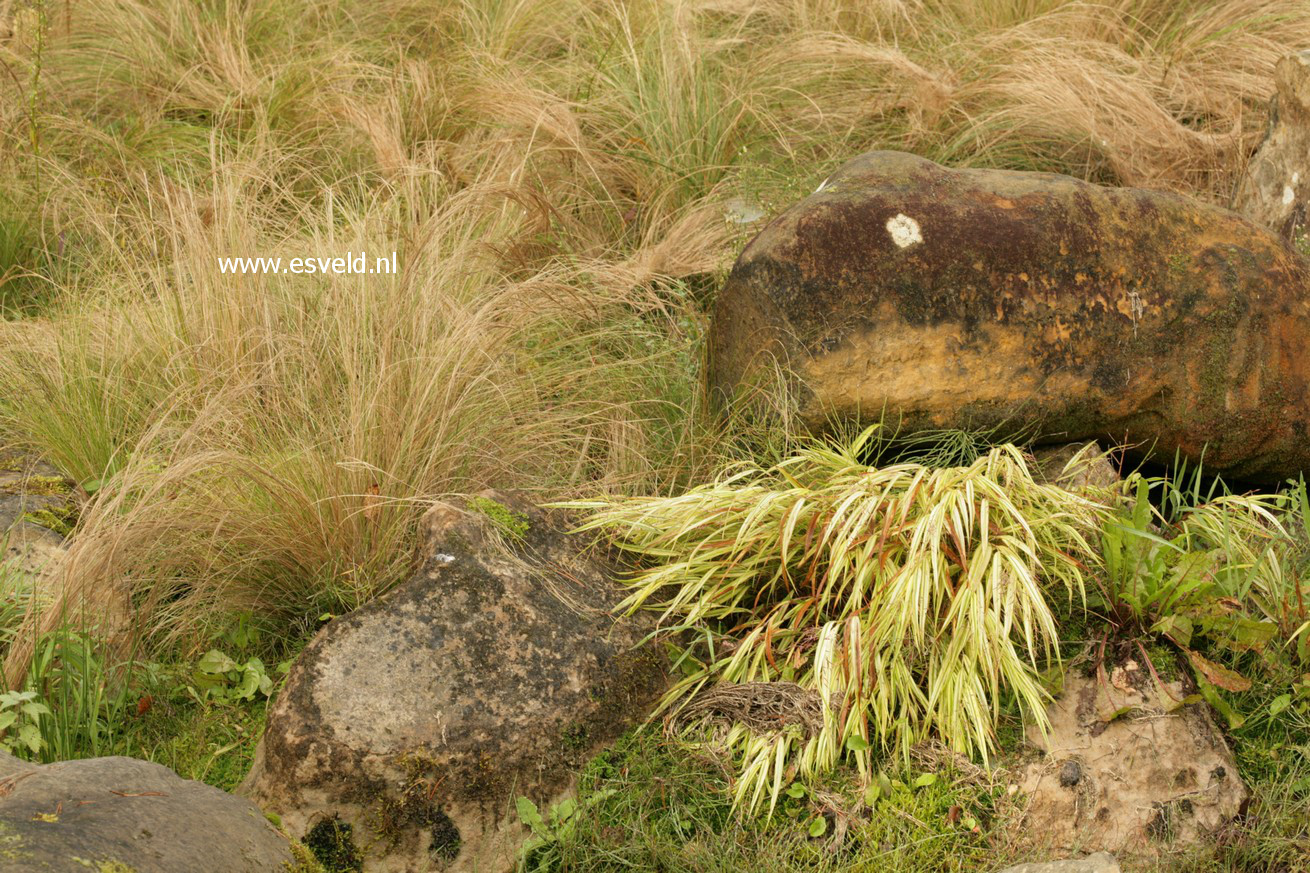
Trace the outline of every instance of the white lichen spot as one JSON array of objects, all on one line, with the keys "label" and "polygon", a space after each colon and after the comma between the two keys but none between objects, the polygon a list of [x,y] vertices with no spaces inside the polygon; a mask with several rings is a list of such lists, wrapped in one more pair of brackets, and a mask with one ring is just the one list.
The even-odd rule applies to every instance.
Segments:
[{"label": "white lichen spot", "polygon": [[894,243],[902,249],[914,244],[924,242],[918,222],[903,214],[898,214],[887,221],[886,228]]},{"label": "white lichen spot", "polygon": [[1290,183],[1294,186],[1298,186],[1300,178],[1299,172],[1294,172]]},{"label": "white lichen spot", "polygon": [[443,564],[448,564],[455,561],[455,557],[452,555],[444,553],[439,553],[435,555],[435,560]]},{"label": "white lichen spot", "polygon": [[1283,205],[1289,205],[1293,203],[1295,199],[1295,193],[1294,188],[1290,185],[1286,185],[1283,190],[1282,201]]}]

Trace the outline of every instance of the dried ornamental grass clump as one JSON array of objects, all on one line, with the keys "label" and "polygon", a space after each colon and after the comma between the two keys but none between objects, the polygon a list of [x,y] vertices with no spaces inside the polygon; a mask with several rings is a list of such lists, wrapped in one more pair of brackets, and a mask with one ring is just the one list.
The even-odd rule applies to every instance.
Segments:
[{"label": "dried ornamental grass clump", "polygon": [[[1035,480],[1021,451],[1010,445],[993,448],[968,466],[934,468],[913,462],[875,468],[858,460],[875,432],[871,428],[848,446],[812,445],[769,469],[739,467],[678,497],[579,501],[569,505],[592,512],[582,530],[603,530],[647,566],[636,574],[626,607],[659,609],[665,630],[701,641],[685,650],[683,677],[664,701],[666,708],[684,707],[680,723],[723,722],[724,687],[773,682],[817,694],[822,706],[806,708],[798,699],[779,706],[772,730],[758,719],[740,718],[717,737],[745,758],[736,801],[754,811],[768,795],[771,807],[791,777],[827,770],[848,752],[867,775],[875,748],[907,752],[917,742],[936,734],[954,750],[988,757],[1003,692],[1013,695],[1031,718],[1042,725],[1047,698],[1037,674],[1038,658],[1052,653],[1057,629],[1047,596],[1082,597],[1089,564],[1097,559],[1088,541],[1105,509],[1080,495]],[[818,729],[788,711],[804,709],[822,722]],[[755,714],[757,693],[736,708]]]},{"label": "dried ornamental grass clump", "polygon": [[[1224,204],[1265,130],[1275,62],[1310,41],[1303,0],[1134,0],[1091,4],[1074,0],[675,2],[663,0],[473,0],[448,4],[306,2],[200,4],[170,0],[124,0],[53,12],[54,4],[10,3],[12,37],[0,43],[0,205],[0,438],[44,455],[93,493],[60,580],[60,615],[131,618],[130,639],[199,649],[239,615],[258,612],[273,634],[291,638],[395,585],[407,574],[421,507],[431,500],[509,483],[545,493],[666,493],[698,480],[725,444],[700,395],[705,300],[750,227],[724,219],[733,201],[769,215],[814,187],[836,164],[874,146],[910,151],[946,165],[1058,171],[1095,181],[1161,187]],[[359,250],[398,254],[399,275],[234,275],[220,270],[220,257],[333,256]],[[32,651],[22,645],[5,652],[9,682],[21,681]]]}]

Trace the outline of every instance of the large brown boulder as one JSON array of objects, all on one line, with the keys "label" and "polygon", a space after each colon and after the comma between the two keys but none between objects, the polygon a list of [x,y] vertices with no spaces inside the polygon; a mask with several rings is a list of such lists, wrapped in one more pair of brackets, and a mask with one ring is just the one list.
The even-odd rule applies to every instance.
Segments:
[{"label": "large brown boulder", "polygon": [[891,420],[909,430],[955,427],[1025,430],[1050,443],[1093,438],[1143,444],[1171,457],[1175,450],[1232,476],[1275,479],[1310,467],[1310,397],[1310,263],[1274,234],[1226,210],[1163,192],[1101,187],[1059,175],[992,170],[954,170],[902,152],[872,152],[848,162],[817,191],[773,220],[743,251],[717,301],[710,339],[710,381],[720,403],[743,403],[775,367],[791,374],[793,412],[812,429],[836,419]]},{"label": "large brown boulder", "polygon": [[666,685],[665,659],[658,650],[642,644],[650,625],[616,620],[609,613],[618,598],[611,567],[560,530],[563,522],[508,494],[488,494],[469,509],[439,503],[424,519],[424,564],[413,578],[386,596],[326,626],[301,655],[272,708],[257,758],[243,789],[311,848],[362,861],[369,872],[443,870],[491,872],[511,870],[526,832],[515,811],[517,796],[530,798],[543,812],[571,792],[574,773],[596,751],[645,718]]},{"label": "large brown boulder", "polygon": [[1270,228],[1305,251],[1310,247],[1307,233],[1310,229],[1310,49],[1281,58],[1275,70],[1276,93],[1272,102],[1270,123],[1266,139],[1252,159],[1235,193],[1234,208],[1251,219]]}]

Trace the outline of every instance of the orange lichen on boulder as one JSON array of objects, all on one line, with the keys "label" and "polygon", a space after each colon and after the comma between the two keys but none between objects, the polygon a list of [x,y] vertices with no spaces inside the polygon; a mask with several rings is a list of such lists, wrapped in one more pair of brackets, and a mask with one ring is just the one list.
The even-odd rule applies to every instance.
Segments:
[{"label": "orange lichen on boulder", "polygon": [[1310,374],[1310,263],[1276,235],[1231,212],[1164,192],[1104,187],[1053,174],[993,170],[953,170],[905,153],[872,152],[848,162],[816,192],[776,218],[745,248],[718,300],[711,335],[710,382],[721,404],[743,402],[743,388],[780,363],[791,375],[799,418],[816,430],[835,420],[891,418],[910,430],[948,427],[1024,429],[1046,442],[1102,438],[1205,459],[1208,466],[1241,478],[1277,479],[1309,467],[1307,384]]}]

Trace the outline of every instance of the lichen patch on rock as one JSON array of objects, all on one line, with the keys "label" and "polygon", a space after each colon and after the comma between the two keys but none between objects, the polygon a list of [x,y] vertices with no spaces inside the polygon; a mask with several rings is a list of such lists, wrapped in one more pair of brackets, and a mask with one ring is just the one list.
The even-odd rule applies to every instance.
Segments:
[{"label": "lichen patch on rock", "polygon": [[919,223],[910,217],[899,213],[888,221],[886,227],[894,243],[901,248],[906,248],[917,243],[924,242]]}]

